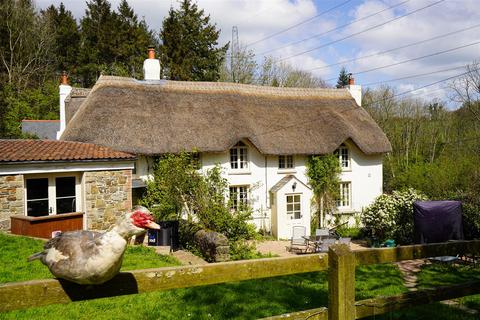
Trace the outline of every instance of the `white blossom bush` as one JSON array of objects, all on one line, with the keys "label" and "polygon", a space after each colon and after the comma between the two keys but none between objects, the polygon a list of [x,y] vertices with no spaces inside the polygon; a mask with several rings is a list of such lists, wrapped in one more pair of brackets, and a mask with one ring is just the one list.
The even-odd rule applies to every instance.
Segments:
[{"label": "white blossom bush", "polygon": [[428,200],[427,196],[412,188],[399,191],[395,191],[391,194],[384,194],[380,196],[368,207],[363,210],[362,215],[362,222],[368,235],[382,241],[389,239],[394,239],[397,244],[405,244],[412,243],[413,239],[413,203],[418,200]]}]

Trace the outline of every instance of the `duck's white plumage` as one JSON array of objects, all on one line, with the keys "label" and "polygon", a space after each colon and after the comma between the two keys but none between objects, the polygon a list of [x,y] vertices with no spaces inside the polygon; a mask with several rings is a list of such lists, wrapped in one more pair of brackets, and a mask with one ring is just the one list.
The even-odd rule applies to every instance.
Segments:
[{"label": "duck's white plumage", "polygon": [[75,231],[62,233],[45,244],[44,251],[35,254],[30,257],[29,261],[40,259],[56,277],[64,279],[81,284],[101,284],[113,278],[119,271],[121,267],[124,253],[127,246],[127,240],[134,235],[142,234],[146,228],[159,228],[146,208],[140,207],[136,207],[133,212],[128,213],[112,230],[104,233],[92,231]]}]

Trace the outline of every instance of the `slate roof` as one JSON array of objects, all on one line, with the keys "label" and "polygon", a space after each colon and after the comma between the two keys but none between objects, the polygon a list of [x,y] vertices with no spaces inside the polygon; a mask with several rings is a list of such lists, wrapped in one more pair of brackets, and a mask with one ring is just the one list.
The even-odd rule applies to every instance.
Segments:
[{"label": "slate roof", "polygon": [[37,161],[41,162],[48,161],[67,161],[110,160],[117,160],[124,159],[133,160],[137,157],[131,154],[114,150],[110,148],[88,143],[66,141],[17,139],[0,139],[0,163],[24,162]]},{"label": "slate roof", "polygon": [[57,132],[60,128],[60,120],[22,120],[21,127],[22,125],[22,132],[36,135],[39,139],[52,139],[52,140],[56,139]]}]

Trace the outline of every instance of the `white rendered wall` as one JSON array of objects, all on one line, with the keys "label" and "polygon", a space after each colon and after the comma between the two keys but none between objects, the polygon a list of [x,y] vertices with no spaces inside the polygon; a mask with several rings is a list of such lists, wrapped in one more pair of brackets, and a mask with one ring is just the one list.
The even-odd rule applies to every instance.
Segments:
[{"label": "white rendered wall", "polygon": [[349,151],[351,166],[350,170],[343,170],[341,174],[341,181],[346,182],[351,182],[351,188],[352,192],[351,199],[351,207],[340,210],[341,213],[346,213],[361,212],[363,208],[374,202],[375,198],[382,194],[383,190],[383,176],[382,165],[383,155],[366,155],[352,143],[346,142],[345,144]]},{"label": "white rendered wall", "polygon": [[[272,230],[270,190],[277,182],[287,175],[293,175],[301,182],[308,185],[308,180],[306,176],[306,165],[307,155],[294,155],[294,169],[278,169],[278,156],[266,155],[261,154],[256,148],[247,141],[243,141],[248,145],[249,169],[230,170],[230,155],[229,150],[218,153],[202,153],[200,159],[203,170],[211,169],[217,164],[221,165],[225,177],[231,186],[247,185],[251,188],[250,198],[253,209],[253,222],[257,227],[268,231]],[[351,182],[351,204],[349,208],[342,208],[339,214],[350,214],[361,211],[365,207],[372,203],[374,199],[382,193],[382,155],[365,155],[351,142],[344,143],[348,147],[351,162],[350,169],[342,171],[341,180],[345,182]],[[132,176],[145,180],[151,177],[154,161],[151,157],[139,156],[136,165],[136,173]],[[286,210],[285,206],[278,204],[276,210]]]}]

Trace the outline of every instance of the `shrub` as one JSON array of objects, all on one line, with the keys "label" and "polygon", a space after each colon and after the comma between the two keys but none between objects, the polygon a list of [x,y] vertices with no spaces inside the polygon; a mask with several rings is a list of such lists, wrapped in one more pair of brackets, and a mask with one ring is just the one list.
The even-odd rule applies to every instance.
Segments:
[{"label": "shrub", "polygon": [[189,250],[195,245],[194,234],[201,229],[221,233],[233,242],[242,239],[253,239],[256,234],[255,227],[247,222],[251,219],[252,209],[247,205],[239,205],[236,211],[231,210],[229,201],[226,196],[228,191],[228,181],[221,176],[221,169],[219,165],[203,172],[198,169],[198,164],[195,160],[194,154],[182,152],[178,155],[168,154],[161,157],[155,165],[154,176],[153,180],[148,183],[146,192],[140,203],[150,209],[158,219],[166,220],[184,218],[180,222],[180,243]]},{"label": "shrub", "polygon": [[410,188],[402,191],[395,191],[390,195],[385,194],[378,197],[373,204],[363,210],[362,217],[362,221],[365,227],[365,230],[368,235],[381,241],[388,239],[393,239],[399,244],[407,244],[413,242],[413,203],[418,200],[427,200],[427,196],[414,189]]}]

